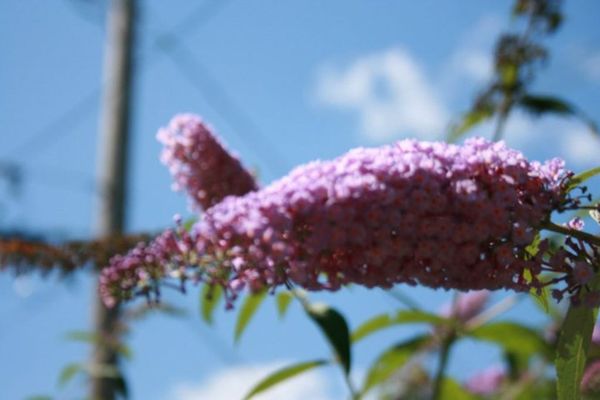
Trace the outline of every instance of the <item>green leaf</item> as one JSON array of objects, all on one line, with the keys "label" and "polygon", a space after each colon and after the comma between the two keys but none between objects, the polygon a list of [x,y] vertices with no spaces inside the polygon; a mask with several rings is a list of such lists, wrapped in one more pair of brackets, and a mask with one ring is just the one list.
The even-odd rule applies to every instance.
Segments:
[{"label": "green leaf", "polygon": [[494,111],[493,107],[489,106],[482,107],[476,108],[462,116],[461,120],[457,123],[452,125],[448,137],[448,142],[454,142],[470,130],[489,119],[494,115]]},{"label": "green leaf", "polygon": [[387,380],[399,369],[403,366],[421,349],[431,340],[428,336],[418,336],[403,342],[399,343],[384,351],[374,362],[370,367],[368,371],[361,390],[362,395],[366,394],[369,390]]},{"label": "green leaf", "polygon": [[303,362],[286,367],[278,370],[263,379],[251,389],[251,390],[244,398],[244,400],[250,399],[254,396],[284,381],[294,377],[300,374],[320,366],[326,365],[330,362],[326,360],[317,360],[315,361]]},{"label": "green leaf", "polygon": [[[581,398],[580,389],[580,384],[584,371],[588,356],[588,351],[590,346],[591,336],[597,316],[598,308],[591,308],[583,306],[575,306],[571,304],[561,328],[557,346],[555,364],[557,375],[557,392],[559,400],[577,400]],[[592,282],[591,286],[592,290],[597,290],[600,286],[600,276],[596,276]]]},{"label": "green leaf", "polygon": [[348,325],[344,317],[339,312],[325,304],[319,303],[313,304],[305,304],[305,310],[311,318],[320,328],[328,340],[332,347],[339,363],[341,364],[346,375],[349,374],[351,367],[351,356],[350,337]]},{"label": "green leaf", "polygon": [[244,303],[241,307],[236,323],[234,337],[235,342],[238,342],[242,334],[246,328],[252,318],[267,295],[267,290],[261,292],[248,295],[245,299]]},{"label": "green leaf", "polygon": [[200,306],[202,319],[207,323],[212,325],[214,312],[223,297],[223,288],[219,285],[212,285],[204,284],[203,288],[200,295]]},{"label": "green leaf", "polygon": [[85,370],[84,365],[77,363],[70,363],[63,368],[60,373],[58,381],[59,386],[65,386],[76,374]]},{"label": "green leaf", "polygon": [[192,217],[183,222],[183,227],[184,229],[189,232],[198,220],[198,218],[196,217]]},{"label": "green leaf", "polygon": [[418,310],[402,310],[394,316],[390,316],[389,314],[380,314],[366,321],[357,328],[352,334],[352,341],[355,343],[376,332],[390,327],[395,325],[413,323],[428,323],[438,325],[447,322],[447,319],[438,315]]},{"label": "green leaf", "polygon": [[467,391],[464,387],[454,380],[449,378],[444,378],[441,385],[440,395],[439,399],[450,400],[476,400],[479,398]]},{"label": "green leaf", "polygon": [[576,115],[576,110],[572,105],[561,99],[552,96],[540,95],[523,95],[519,101],[519,105],[525,110],[537,116],[548,113],[567,115]]},{"label": "green leaf", "polygon": [[567,190],[570,190],[574,188],[582,183],[599,174],[600,174],[600,166],[588,170],[576,175],[571,178],[568,185]]},{"label": "green leaf", "polygon": [[551,349],[539,332],[529,327],[516,323],[504,321],[502,322],[490,323],[466,332],[467,335],[475,339],[492,342],[501,346],[505,351],[527,356],[532,356],[538,354],[551,358]]},{"label": "green leaf", "polygon": [[66,334],[65,337],[67,340],[74,341],[89,343],[96,343],[98,340],[98,335],[93,332],[83,331],[71,331]]},{"label": "green leaf", "polygon": [[278,315],[281,320],[285,315],[293,299],[293,295],[291,292],[287,291],[283,291],[283,292],[278,293],[276,299]]}]

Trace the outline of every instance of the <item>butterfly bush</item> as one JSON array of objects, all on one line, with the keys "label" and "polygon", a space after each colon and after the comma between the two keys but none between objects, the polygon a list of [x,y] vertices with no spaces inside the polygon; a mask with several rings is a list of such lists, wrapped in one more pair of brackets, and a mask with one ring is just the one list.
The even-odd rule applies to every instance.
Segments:
[{"label": "butterfly bush", "polygon": [[526,249],[534,240],[536,230],[564,200],[562,188],[567,175],[561,160],[553,159],[543,164],[526,160],[522,154],[505,146],[502,142],[495,143],[479,138],[467,140],[464,145],[406,140],[377,148],[357,148],[332,161],[316,161],[298,167],[283,178],[260,190],[253,190],[256,184],[237,159],[229,155],[196,116],[178,116],[158,136],[167,146],[162,159],[170,166],[178,189],[184,188],[197,203],[206,210],[190,233],[180,227],[168,232],[155,243],[114,259],[103,273],[103,293],[108,304],[137,293],[157,293],[161,278],[172,276],[222,285],[230,301],[246,286],[255,291],[285,285],[298,285],[310,290],[336,290],[347,284],[387,288],[399,283],[449,289],[472,290],[505,288],[520,291],[541,286],[536,277],[548,263],[543,257],[532,257]]},{"label": "butterfly bush", "polygon": [[161,156],[161,160],[169,169],[175,181],[173,186],[174,190],[185,190],[189,196],[195,209],[206,209],[230,195],[242,195],[257,188],[256,180],[241,164],[238,158],[230,153],[204,122],[197,116],[190,114],[181,114],[174,117],[170,122],[168,126],[159,130],[157,138],[164,146]]}]

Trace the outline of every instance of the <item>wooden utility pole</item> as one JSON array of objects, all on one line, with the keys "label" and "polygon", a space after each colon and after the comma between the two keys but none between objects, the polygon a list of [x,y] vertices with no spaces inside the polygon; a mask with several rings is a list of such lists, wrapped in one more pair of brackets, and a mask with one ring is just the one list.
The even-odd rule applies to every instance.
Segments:
[{"label": "wooden utility pole", "polygon": [[[107,43],[105,57],[104,96],[100,127],[99,169],[100,199],[96,232],[99,237],[120,235],[124,232],[126,193],[126,173],[128,146],[128,135],[130,128],[130,111],[132,60],[132,52],[134,41],[135,0],[111,0],[108,18]],[[90,397],[93,400],[114,400],[119,390],[119,380],[107,372],[118,371],[118,354],[115,347],[120,335],[120,310],[118,306],[111,309],[106,309],[96,291],[94,318],[94,328],[97,338],[92,358]]]}]

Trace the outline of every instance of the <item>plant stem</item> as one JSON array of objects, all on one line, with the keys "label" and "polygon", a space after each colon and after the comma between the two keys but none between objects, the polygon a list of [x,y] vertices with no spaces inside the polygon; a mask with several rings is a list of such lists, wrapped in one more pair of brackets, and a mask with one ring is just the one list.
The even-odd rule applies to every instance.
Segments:
[{"label": "plant stem", "polygon": [[455,340],[455,333],[456,332],[452,331],[444,337],[440,351],[440,358],[433,385],[432,400],[440,400],[442,386],[449,357],[451,347]]},{"label": "plant stem", "polygon": [[541,228],[547,230],[565,235],[574,237],[580,239],[596,246],[600,246],[600,237],[595,236],[591,234],[581,231],[575,230],[555,224],[549,220],[541,225]]}]

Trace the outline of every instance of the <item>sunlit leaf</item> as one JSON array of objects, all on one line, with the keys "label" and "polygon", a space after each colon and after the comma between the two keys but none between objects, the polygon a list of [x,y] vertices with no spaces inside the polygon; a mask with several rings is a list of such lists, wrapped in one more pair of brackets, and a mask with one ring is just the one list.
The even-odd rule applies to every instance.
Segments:
[{"label": "sunlit leaf", "polygon": [[267,291],[263,291],[258,293],[248,295],[240,309],[236,323],[235,328],[234,338],[235,342],[238,342],[242,334],[246,328],[252,318],[267,295]]},{"label": "sunlit leaf", "polygon": [[308,314],[319,327],[328,340],[336,355],[338,361],[343,368],[344,372],[348,375],[351,368],[351,356],[350,337],[348,325],[344,317],[339,312],[325,304],[319,303],[313,304],[306,304],[305,309]]},{"label": "sunlit leaf", "polygon": [[574,176],[569,181],[567,190],[571,190],[572,189],[593,177],[600,174],[600,166],[585,171]]},{"label": "sunlit leaf", "polygon": [[97,341],[98,336],[94,332],[82,331],[71,331],[66,334],[65,337],[67,340],[83,342],[88,343],[96,343]]},{"label": "sunlit leaf", "polygon": [[214,312],[223,297],[223,288],[219,285],[212,285],[204,284],[203,288],[200,295],[200,306],[202,319],[207,323],[212,325]]},{"label": "sunlit leaf", "polygon": [[370,367],[365,378],[361,392],[364,395],[372,388],[384,382],[403,366],[415,355],[417,351],[423,348],[431,339],[427,336],[419,336],[397,344],[382,353],[374,362]]},{"label": "sunlit leaf", "polygon": [[366,321],[357,328],[352,334],[352,341],[357,342],[374,333],[392,326],[401,324],[418,323],[428,323],[436,325],[447,322],[446,318],[427,312],[419,310],[402,310],[395,315],[383,314],[378,315]]},{"label": "sunlit leaf", "polygon": [[600,211],[596,210],[590,210],[590,212],[589,213],[591,218],[599,224],[600,224]]},{"label": "sunlit leaf", "polygon": [[465,333],[471,337],[480,340],[493,342],[500,346],[506,351],[527,356],[542,355],[551,358],[551,350],[541,333],[527,326],[512,322],[502,321],[504,322],[488,323]]},{"label": "sunlit leaf", "polygon": [[283,318],[285,315],[293,299],[293,295],[291,292],[287,291],[283,291],[279,293],[278,293],[276,297],[277,309],[279,318]]},{"label": "sunlit leaf", "polygon": [[282,382],[315,368],[328,364],[330,362],[326,360],[318,360],[314,361],[304,362],[285,367],[276,371],[263,379],[251,389],[249,393],[243,398],[246,400],[250,399],[256,395]]},{"label": "sunlit leaf", "polygon": [[76,374],[84,371],[85,369],[83,365],[79,363],[70,363],[64,367],[61,371],[59,375],[58,382],[59,386],[64,386],[70,381],[71,381]]},{"label": "sunlit leaf", "polygon": [[[571,304],[561,328],[556,351],[555,365],[557,374],[557,392],[559,400],[576,400],[581,398],[580,391],[580,384],[584,371],[585,366],[587,361],[592,333],[597,316],[598,308],[591,308],[583,306],[576,306]],[[596,276],[590,285],[593,290],[600,288],[600,276]]]},{"label": "sunlit leaf", "polygon": [[461,385],[456,381],[450,378],[444,378],[441,384],[440,396],[439,397],[440,399],[449,400],[476,400],[479,398],[469,392]]},{"label": "sunlit leaf", "polygon": [[454,142],[470,130],[489,119],[494,115],[494,108],[487,106],[483,107],[477,108],[469,112],[462,116],[461,120],[457,123],[452,125],[448,137],[448,142]]}]

